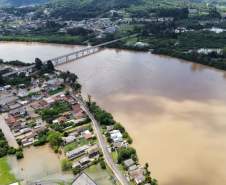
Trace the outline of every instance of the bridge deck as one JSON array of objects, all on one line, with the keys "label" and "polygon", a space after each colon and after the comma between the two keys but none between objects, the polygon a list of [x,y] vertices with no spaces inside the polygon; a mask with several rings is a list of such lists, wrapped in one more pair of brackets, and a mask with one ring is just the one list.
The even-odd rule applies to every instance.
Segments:
[{"label": "bridge deck", "polygon": [[[93,46],[87,47],[80,50],[69,53],[64,55],[47,60],[42,63],[47,63],[47,61],[52,61],[54,65],[59,65],[64,64],[69,62],[74,61],[82,57],[90,55],[95,53],[100,50],[98,49],[103,46],[104,46],[117,42],[121,40],[124,40],[131,37],[135,37],[139,34],[134,34],[132,35],[117,39],[107,42]],[[34,68],[35,67],[34,63],[33,65],[19,69],[19,70],[8,73],[2,76],[5,76],[3,77],[14,75],[12,74],[17,74],[22,72],[26,72]],[[71,56],[75,56],[75,57],[70,59]],[[63,61],[60,61],[61,60]]]}]

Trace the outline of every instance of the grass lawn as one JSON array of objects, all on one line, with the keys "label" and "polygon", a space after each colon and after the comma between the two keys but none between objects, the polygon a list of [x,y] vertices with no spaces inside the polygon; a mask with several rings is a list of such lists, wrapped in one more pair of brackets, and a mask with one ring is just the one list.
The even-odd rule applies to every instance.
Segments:
[{"label": "grass lawn", "polygon": [[85,123],[85,124],[78,126],[75,125],[75,126],[69,128],[65,128],[64,131],[69,133],[73,132],[82,127],[83,128],[89,129],[89,128],[91,125],[91,123]]},{"label": "grass lawn", "polygon": [[117,152],[115,151],[114,150],[111,154],[114,161],[115,162],[117,162],[118,156]]},{"label": "grass lawn", "polygon": [[113,181],[113,176],[107,169],[105,170],[101,169],[100,165],[98,164],[96,165],[90,166],[90,167],[84,170],[86,174],[92,178],[98,185],[116,185],[117,183]]},{"label": "grass lawn", "polygon": [[64,146],[64,151],[67,152],[72,150],[78,147],[88,144],[92,144],[96,143],[96,140],[92,140],[91,138],[91,140],[87,140],[83,138],[82,138],[80,139],[78,140],[80,141],[76,141],[71,143]]},{"label": "grass lawn", "polygon": [[64,91],[64,87],[60,87],[55,90],[51,90],[47,93],[50,95],[53,95]]},{"label": "grass lawn", "polygon": [[12,173],[11,175],[10,168],[7,162],[7,158],[5,157],[1,158],[0,159],[0,185],[6,185],[16,182],[16,179],[14,175]]}]

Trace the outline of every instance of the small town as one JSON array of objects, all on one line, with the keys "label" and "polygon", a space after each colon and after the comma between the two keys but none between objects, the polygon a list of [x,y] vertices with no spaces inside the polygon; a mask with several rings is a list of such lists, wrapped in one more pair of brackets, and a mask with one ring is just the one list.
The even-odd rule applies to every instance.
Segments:
[{"label": "small town", "polygon": [[226,54],[226,0],[0,0],[0,185],[171,185],[226,185],[225,165],[226,161]]},{"label": "small town", "polygon": [[[14,75],[13,78],[14,83],[12,83],[10,77],[1,77],[6,85],[0,87],[0,107],[2,113],[0,119],[5,124],[1,126],[2,131],[8,143],[6,153],[13,155],[19,160],[23,160],[24,156],[23,151],[30,147],[37,147],[38,149],[45,145],[49,145],[55,153],[60,156],[61,169],[74,174],[74,178],[72,182],[63,182],[68,184],[77,185],[86,182],[90,185],[94,185],[98,184],[85,173],[84,170],[93,166],[100,165],[101,169],[107,171],[112,177],[112,184],[121,184],[120,180],[134,184],[143,184],[147,185],[152,181],[147,163],[144,167],[139,164],[136,152],[130,145],[132,140],[123,126],[115,122],[110,114],[106,112],[96,105],[88,95],[88,101],[84,101],[81,95],[81,87],[75,74],[68,72],[62,72],[55,69],[49,60],[47,64],[42,64],[41,59],[36,59],[35,67],[29,72]],[[42,185],[41,180],[31,182],[26,179],[21,179],[12,185],[27,184]],[[15,69],[15,65],[5,64],[0,73],[4,75],[8,71]],[[119,179],[114,173],[118,173]],[[63,183],[60,180],[57,184]],[[4,156],[3,151],[0,155]],[[7,80],[10,84],[6,84]]]},{"label": "small town", "polygon": [[[157,17],[154,15],[150,18],[146,18],[132,17],[128,14],[122,11],[110,10],[106,16],[98,18],[93,18],[78,20],[74,20],[59,18],[54,18],[50,16],[51,9],[45,8],[42,12],[38,12],[42,16],[37,16],[37,10],[33,9],[23,12],[23,7],[21,7],[21,12],[16,10],[14,11],[8,11],[4,9],[0,9],[0,35],[7,35],[30,34],[35,33],[42,32],[49,29],[53,29],[54,33],[63,34],[75,34],[79,31],[83,31],[84,34],[89,33],[93,33],[99,38],[106,36],[108,34],[113,34],[122,27],[122,30],[126,26],[132,25],[135,23],[139,24],[140,23],[163,22],[168,22],[173,21],[174,17]],[[120,19],[114,19],[114,16],[121,17]]]}]

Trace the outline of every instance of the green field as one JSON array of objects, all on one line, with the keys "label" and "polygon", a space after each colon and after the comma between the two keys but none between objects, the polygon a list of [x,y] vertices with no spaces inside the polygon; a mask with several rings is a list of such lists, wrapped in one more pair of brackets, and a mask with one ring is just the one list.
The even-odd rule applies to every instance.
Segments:
[{"label": "green field", "polygon": [[96,143],[96,140],[87,140],[83,138],[79,139],[79,141],[76,141],[71,143],[64,146],[64,151],[67,152],[72,150],[78,147],[89,144],[93,144]]},{"label": "green field", "polygon": [[5,157],[1,158],[0,159],[0,185],[6,185],[16,182],[16,179],[14,175],[10,172],[10,168],[7,162],[7,158]]},{"label": "green field", "polygon": [[60,87],[54,90],[50,90],[49,93],[48,91],[49,95],[53,95],[64,91],[64,87]]}]

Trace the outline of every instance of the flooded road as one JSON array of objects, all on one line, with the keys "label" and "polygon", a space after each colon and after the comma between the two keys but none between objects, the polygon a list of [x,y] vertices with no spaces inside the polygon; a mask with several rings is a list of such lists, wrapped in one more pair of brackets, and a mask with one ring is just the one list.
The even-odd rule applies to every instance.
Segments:
[{"label": "flooded road", "polygon": [[[121,122],[126,128],[131,135],[134,141],[134,146],[142,163],[149,162],[153,176],[157,178],[161,185],[219,185],[226,184],[226,82],[226,73],[200,65],[187,62],[177,59],[140,52],[134,52],[122,50],[107,49],[96,54],[59,67],[61,70],[70,70],[78,75],[83,86],[83,93],[91,95],[100,105],[113,114],[117,121]],[[13,58],[28,61],[34,60],[35,56],[43,59],[72,51],[78,48],[61,45],[41,44],[9,43],[11,44],[4,43],[0,45],[0,58],[7,59]],[[14,50],[7,54],[3,53],[9,48],[14,48]],[[23,48],[24,55],[17,55],[18,51],[23,52],[18,48]]]}]

